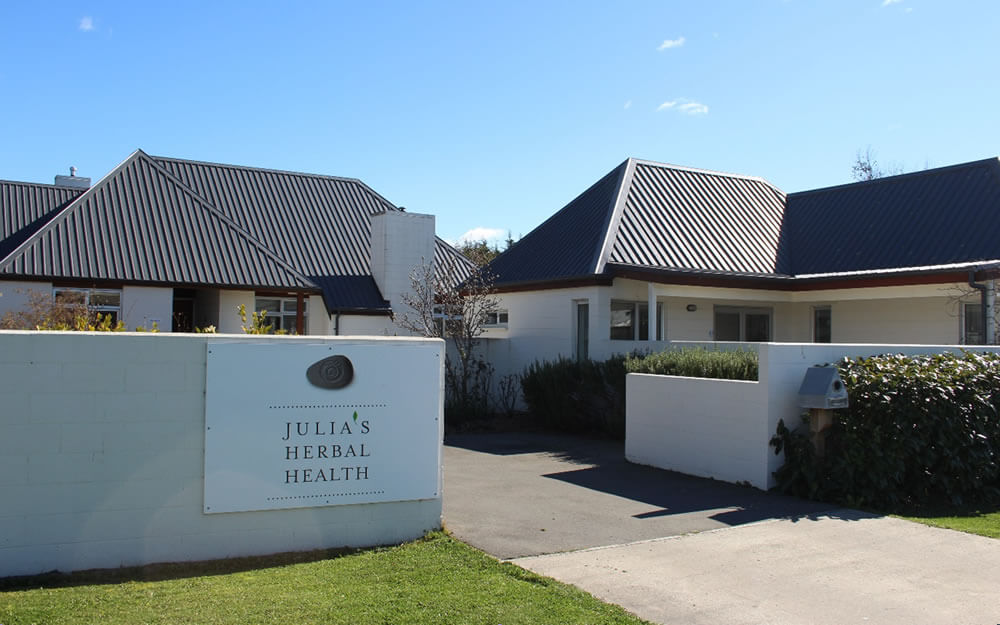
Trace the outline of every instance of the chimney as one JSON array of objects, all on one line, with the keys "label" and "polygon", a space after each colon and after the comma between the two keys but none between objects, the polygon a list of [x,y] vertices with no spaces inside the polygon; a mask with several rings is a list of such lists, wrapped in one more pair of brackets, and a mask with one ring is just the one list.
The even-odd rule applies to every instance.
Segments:
[{"label": "chimney", "polygon": [[60,175],[56,175],[54,183],[56,186],[69,187],[83,189],[89,189],[92,180],[88,177],[77,177],[76,174],[77,168],[70,166],[70,176]]},{"label": "chimney", "polygon": [[400,315],[410,311],[403,301],[403,294],[413,294],[410,274],[424,265],[433,266],[435,246],[435,216],[394,210],[372,214],[371,267],[372,275],[383,297],[388,301],[395,315]]}]

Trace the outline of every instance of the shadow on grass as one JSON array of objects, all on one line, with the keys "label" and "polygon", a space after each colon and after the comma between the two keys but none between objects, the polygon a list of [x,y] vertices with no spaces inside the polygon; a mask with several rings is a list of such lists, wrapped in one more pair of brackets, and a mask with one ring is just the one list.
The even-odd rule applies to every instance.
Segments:
[{"label": "shadow on grass", "polygon": [[91,569],[67,573],[55,571],[35,575],[0,578],[0,592],[46,588],[54,588],[93,585],[117,584],[129,582],[149,582],[229,574],[333,559],[377,548],[364,549],[345,547],[296,552],[287,552],[263,556],[238,557],[194,562],[157,563],[140,566],[105,569]]}]

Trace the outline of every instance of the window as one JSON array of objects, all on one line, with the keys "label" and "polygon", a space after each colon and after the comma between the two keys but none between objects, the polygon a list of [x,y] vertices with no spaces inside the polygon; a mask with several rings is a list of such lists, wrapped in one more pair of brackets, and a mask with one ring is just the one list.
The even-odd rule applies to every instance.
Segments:
[{"label": "window", "polygon": [[749,308],[716,306],[714,312],[714,340],[719,341],[762,342],[771,340],[772,333],[771,328],[772,311],[768,308]]},{"label": "window", "polygon": [[575,353],[577,360],[582,361],[589,359],[589,301],[576,301],[575,329]]},{"label": "window", "polygon": [[[648,303],[616,301],[612,300],[611,305],[610,338],[614,340],[647,340],[647,333],[649,325]],[[662,304],[657,302],[656,311],[656,327],[655,340],[662,340]]]},{"label": "window", "polygon": [[832,338],[832,321],[831,308],[828,306],[818,306],[813,308],[813,342],[818,343],[830,343]]},{"label": "window", "polygon": [[487,313],[484,320],[484,326],[489,327],[506,327],[508,324],[509,314],[507,310],[500,310],[495,312]]},{"label": "window", "polygon": [[[297,313],[297,298],[265,297],[256,297],[255,307],[257,312],[266,312],[266,323],[271,324],[274,331],[283,330],[293,334],[298,330],[296,321]],[[307,303],[304,299],[302,313],[304,319],[307,315]]]},{"label": "window", "polygon": [[57,303],[85,305],[89,311],[99,313],[102,317],[110,315],[112,324],[117,324],[121,310],[121,290],[101,289],[55,288],[52,295]]},{"label": "window", "polygon": [[981,303],[963,303],[963,344],[976,345],[985,343],[985,337],[983,319],[983,309]]}]

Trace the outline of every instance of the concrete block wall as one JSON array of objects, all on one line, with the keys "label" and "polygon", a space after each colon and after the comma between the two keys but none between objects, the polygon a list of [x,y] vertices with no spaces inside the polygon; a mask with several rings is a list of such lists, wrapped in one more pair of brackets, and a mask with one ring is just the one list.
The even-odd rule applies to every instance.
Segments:
[{"label": "concrete block wall", "polygon": [[64,571],[136,565],[155,562],[207,559],[331,547],[388,544],[411,539],[440,526],[441,499],[433,500],[203,515],[206,341],[337,341],[333,338],[110,333],[0,332],[0,577],[33,574],[56,569]]}]

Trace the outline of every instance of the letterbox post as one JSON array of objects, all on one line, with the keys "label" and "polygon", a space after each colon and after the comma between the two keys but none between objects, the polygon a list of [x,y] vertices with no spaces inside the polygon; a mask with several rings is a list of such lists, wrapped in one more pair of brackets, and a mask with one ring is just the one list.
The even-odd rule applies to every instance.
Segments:
[{"label": "letterbox post", "polygon": [[835,409],[848,407],[848,396],[846,388],[835,367],[830,366],[810,367],[807,371],[799,390],[799,407],[809,408],[809,419],[810,439],[814,447],[817,461],[826,455],[825,447],[826,431],[833,423]]}]

